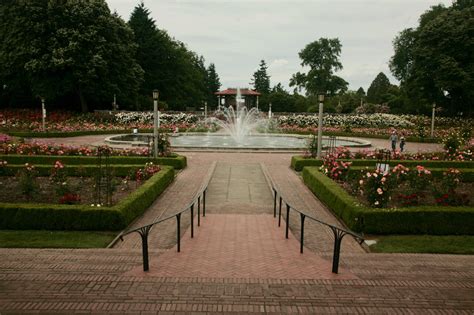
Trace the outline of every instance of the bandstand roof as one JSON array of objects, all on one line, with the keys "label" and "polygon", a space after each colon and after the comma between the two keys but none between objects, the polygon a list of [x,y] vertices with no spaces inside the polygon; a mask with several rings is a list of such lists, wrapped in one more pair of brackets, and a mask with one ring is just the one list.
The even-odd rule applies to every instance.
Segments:
[{"label": "bandstand roof", "polygon": [[[227,88],[228,89],[221,91],[213,93],[216,95],[236,95],[237,93],[237,89],[235,88]],[[241,87],[240,91],[241,95],[245,95],[258,96],[262,94],[258,92],[250,89],[242,89]]]}]

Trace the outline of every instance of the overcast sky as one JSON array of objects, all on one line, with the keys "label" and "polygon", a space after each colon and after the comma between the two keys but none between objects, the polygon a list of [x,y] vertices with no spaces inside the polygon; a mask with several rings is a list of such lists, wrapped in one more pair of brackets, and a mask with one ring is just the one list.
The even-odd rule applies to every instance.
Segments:
[{"label": "overcast sky", "polygon": [[[388,68],[389,59],[393,54],[392,41],[401,30],[416,26],[419,16],[431,6],[442,2],[448,7],[452,2],[448,0],[295,0],[291,1],[269,0],[174,0],[145,0],[145,5],[149,10],[158,27],[167,31],[170,35],[187,44],[188,48],[205,57],[207,66],[210,62],[215,64],[223,88],[230,87],[248,87],[252,76],[262,58],[266,61],[272,86],[280,82],[287,88],[292,74],[302,70],[298,53],[309,43],[323,37],[340,39],[342,46],[341,61],[344,68],[337,74],[349,82],[349,88],[355,90],[361,86],[366,90],[377,74],[382,71],[388,76],[392,83],[396,83]],[[107,0],[111,11],[117,11],[127,22],[133,9],[140,0]]]}]

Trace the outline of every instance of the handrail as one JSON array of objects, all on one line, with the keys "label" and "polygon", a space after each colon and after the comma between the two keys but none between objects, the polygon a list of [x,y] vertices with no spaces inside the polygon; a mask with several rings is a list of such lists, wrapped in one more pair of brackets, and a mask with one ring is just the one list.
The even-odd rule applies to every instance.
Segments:
[{"label": "handrail", "polygon": [[191,214],[191,238],[194,238],[194,207],[197,201],[197,214],[198,228],[200,225],[201,202],[202,204],[202,216],[205,217],[206,203],[206,193],[211,177],[209,176],[198,192],[194,196],[191,202],[186,205],[181,211],[137,228],[132,229],[122,232],[119,236],[120,240],[123,241],[123,237],[135,232],[140,234],[142,242],[143,270],[148,272],[149,268],[148,245],[148,237],[151,229],[156,225],[175,217],[177,221],[177,252],[180,252],[181,238],[180,236],[181,232],[180,226],[181,218],[181,214],[189,210]]},{"label": "handrail", "polygon": [[277,189],[274,184],[270,179],[271,185],[274,195],[274,217],[276,217],[277,200],[277,196],[279,196],[279,211],[278,226],[281,226],[281,214],[282,202],[284,201],[286,208],[286,226],[285,235],[288,240],[289,228],[289,218],[290,210],[293,210],[300,214],[301,223],[300,244],[300,253],[303,254],[304,238],[304,224],[306,217],[328,227],[333,231],[334,237],[333,263],[332,268],[332,272],[337,274],[338,272],[340,251],[341,245],[342,240],[345,235],[349,235],[353,237],[361,244],[364,240],[363,236],[346,229],[338,227],[311,216],[304,212],[298,209],[286,201],[280,190]]}]

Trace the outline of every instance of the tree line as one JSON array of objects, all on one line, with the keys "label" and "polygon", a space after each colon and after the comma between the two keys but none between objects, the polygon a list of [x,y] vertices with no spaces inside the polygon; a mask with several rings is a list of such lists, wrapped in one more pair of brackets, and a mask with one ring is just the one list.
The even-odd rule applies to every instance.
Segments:
[{"label": "tree line", "polygon": [[159,29],[142,2],[135,7],[127,23],[115,13],[111,13],[105,0],[83,1],[66,0],[30,1],[4,0],[0,5],[0,61],[1,107],[20,107],[33,106],[39,102],[39,98],[46,98],[48,107],[86,111],[97,109],[110,109],[114,94],[121,109],[146,110],[152,108],[152,89],[160,90],[160,107],[176,110],[184,110],[188,107],[200,106],[207,101],[211,107],[218,105],[214,93],[221,87],[214,63],[205,66],[205,59],[189,49],[185,44],[173,38],[164,30]]},{"label": "tree line", "polygon": [[356,91],[348,91],[348,82],[334,74],[343,68],[339,58],[342,47],[339,39],[321,38],[309,44],[299,52],[302,66],[309,70],[305,72],[298,72],[290,78],[290,85],[293,89],[292,93],[285,90],[279,82],[271,89],[270,77],[267,73],[267,66],[264,60],[260,61],[259,69],[253,74],[251,85],[263,94],[260,102],[262,110],[267,110],[270,102],[273,111],[290,112],[317,111],[317,94],[325,94],[325,111],[342,113],[361,112],[367,113],[378,112],[429,114],[433,105],[442,110],[443,115],[457,115],[472,116],[474,112],[474,61],[474,0],[456,0],[449,8],[442,5],[433,6],[420,16],[418,27],[403,30],[393,41],[394,53],[389,62],[391,72],[400,81],[400,85],[392,84],[384,73],[380,73],[375,77],[367,91],[361,87]]}]

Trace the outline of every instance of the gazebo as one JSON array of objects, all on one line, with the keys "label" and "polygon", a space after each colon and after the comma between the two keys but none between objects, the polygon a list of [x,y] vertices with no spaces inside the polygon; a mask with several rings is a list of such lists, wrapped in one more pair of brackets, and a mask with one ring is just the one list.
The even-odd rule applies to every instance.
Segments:
[{"label": "gazebo", "polygon": [[[228,88],[225,90],[214,93],[217,97],[219,106],[231,106],[235,107],[236,103],[237,88]],[[246,88],[240,88],[240,92],[241,96],[244,100],[245,106],[249,109],[253,107],[258,107],[259,101],[259,97],[262,93]]]}]

